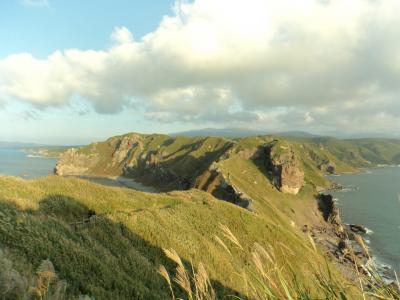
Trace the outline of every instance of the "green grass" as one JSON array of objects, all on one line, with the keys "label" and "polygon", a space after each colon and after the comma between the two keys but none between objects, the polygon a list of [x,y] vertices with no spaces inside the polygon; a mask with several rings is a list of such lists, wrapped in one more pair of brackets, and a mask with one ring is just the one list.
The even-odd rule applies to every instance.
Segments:
[{"label": "green grass", "polygon": [[[179,253],[186,265],[203,263],[219,299],[232,295],[246,297],[247,292],[241,277],[236,274],[238,267],[251,273],[255,270],[247,268],[252,259],[245,251],[233,257],[226,255],[225,250],[214,240],[214,236],[221,235],[220,224],[224,224],[236,234],[249,253],[255,242],[275,250],[277,265],[291,264],[291,269],[281,271],[287,275],[294,271],[313,294],[313,268],[308,262],[315,257],[306,237],[284,221],[284,215],[279,209],[271,208],[259,214],[252,213],[228,203],[216,199],[206,193],[194,190],[164,194],[147,194],[126,189],[105,187],[77,179],[52,177],[31,181],[5,177],[0,177],[0,244],[15,260],[20,272],[37,268],[43,260],[50,259],[58,275],[68,283],[67,292],[69,296],[89,295],[99,299],[166,299],[170,297],[169,288],[157,272],[159,265],[165,265],[170,273],[175,266],[165,255],[162,249],[173,248]],[[99,215],[103,215],[102,219],[74,230],[69,223],[83,219],[89,209],[95,210]],[[290,249],[291,255],[282,251],[282,247]],[[175,288],[176,295],[182,295],[183,291]],[[337,275],[340,280],[345,280]]]},{"label": "green grass", "polygon": [[[133,133],[111,138],[105,142],[97,143],[79,149],[78,153],[91,157],[98,157],[97,162],[89,166],[86,175],[126,175],[135,177],[139,179],[147,178],[150,183],[160,185],[160,180],[151,177],[148,166],[154,163],[158,166],[182,179],[186,178],[193,182],[199,176],[214,162],[225,158],[234,152],[242,156],[254,154],[264,145],[275,139],[273,154],[278,157],[285,154],[290,148],[294,151],[305,173],[305,181],[315,188],[320,187],[327,187],[329,183],[321,172],[321,168],[330,164],[334,166],[336,172],[356,172],[359,168],[374,166],[378,164],[395,164],[400,163],[400,141],[363,139],[357,140],[341,140],[333,138],[275,138],[271,136],[259,136],[231,140],[217,137],[198,137],[194,138],[182,137],[173,138],[166,135],[142,135]],[[61,163],[74,164],[72,159],[61,159]],[[129,144],[130,139],[137,142]],[[172,184],[168,188],[177,188]]]},{"label": "green grass", "polygon": [[[174,249],[181,258],[194,283],[203,265],[216,298],[221,299],[234,295],[242,299],[278,299],[282,297],[297,299],[364,299],[364,294],[359,290],[357,282],[348,282],[336,268],[333,262],[325,261],[325,255],[313,248],[307,236],[300,232],[300,225],[324,226],[315,199],[316,187],[326,187],[330,184],[319,169],[326,162],[333,163],[338,172],[355,172],[361,167],[382,162],[395,163],[398,156],[397,142],[364,140],[346,141],[329,138],[305,139],[279,139],[275,144],[274,155],[283,155],[289,148],[293,150],[305,174],[305,185],[298,195],[282,194],[271,182],[264,159],[253,159],[262,148],[275,138],[268,136],[262,136],[239,139],[170,137],[165,135],[140,135],[132,133],[80,148],[77,152],[84,156],[98,158],[86,173],[96,175],[113,175],[150,176],[150,182],[173,189],[175,182],[153,176],[148,166],[153,163],[181,178],[188,178],[193,182],[208,172],[211,165],[219,170],[221,176],[252,201],[254,213],[215,198],[211,194],[197,190],[151,194],[120,188],[105,187],[74,178],[49,177],[28,181],[7,177],[0,177],[0,246],[13,262],[13,270],[26,278],[34,278],[34,270],[45,260],[51,260],[59,277],[68,283],[66,294],[70,298],[86,295],[99,299],[167,299],[171,297],[169,286],[158,272],[161,264],[170,275],[175,274],[176,262],[163,249]],[[254,264],[254,245],[259,245],[274,256],[273,264],[264,265],[269,272],[274,272],[273,284],[260,276],[260,266]],[[227,250],[220,242],[224,236],[221,224],[237,237],[242,249]],[[69,224],[84,219],[89,210],[95,210],[100,217],[97,221],[75,228]],[[188,297],[187,291],[178,285],[173,285],[172,292],[178,297]],[[274,284],[280,288],[274,290]]]}]

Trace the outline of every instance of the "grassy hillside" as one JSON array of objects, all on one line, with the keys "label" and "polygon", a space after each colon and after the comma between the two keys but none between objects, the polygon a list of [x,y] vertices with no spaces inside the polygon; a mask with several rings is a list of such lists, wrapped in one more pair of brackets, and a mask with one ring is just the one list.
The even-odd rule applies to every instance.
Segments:
[{"label": "grassy hillside", "polygon": [[[65,173],[72,174],[103,175],[120,175],[131,176],[142,179],[154,179],[154,173],[163,180],[157,181],[169,181],[170,188],[175,188],[174,181],[187,179],[192,182],[215,162],[225,159],[232,154],[241,153],[243,157],[251,160],[253,155],[266,144],[274,140],[278,141],[276,148],[292,148],[306,173],[306,180],[315,186],[324,186],[328,183],[323,179],[322,172],[326,172],[329,166],[333,167],[334,172],[353,172],[362,167],[369,167],[381,164],[400,164],[400,141],[392,140],[370,140],[366,139],[352,140],[341,140],[333,138],[288,138],[268,136],[249,137],[238,139],[229,139],[214,137],[171,137],[164,135],[142,135],[133,133],[111,138],[104,142],[94,144],[68,152],[62,155],[59,166],[71,166]],[[152,170],[155,166],[159,170]],[[155,184],[157,180],[153,180],[152,184]]]},{"label": "grassy hillside", "polygon": [[[188,273],[196,273],[190,284],[183,284],[191,276],[182,274],[183,267],[177,269],[180,280],[170,282],[175,296],[191,299],[186,290],[193,290],[200,277],[207,284],[209,278],[217,299],[226,299],[233,295],[243,299],[363,299],[368,296],[360,290],[360,279],[369,292],[381,293],[382,299],[395,299],[394,294],[384,289],[374,290],[364,277],[360,277],[352,264],[339,264],[335,258],[339,241],[331,224],[325,221],[316,200],[317,189],[331,185],[322,173],[355,171],[360,167],[384,161],[394,163],[398,154],[395,141],[345,141],[328,138],[277,138],[270,136],[249,137],[240,139],[171,137],[164,135],[127,134],[64,153],[56,167],[60,175],[78,174],[131,176],[141,181],[161,188],[166,193],[150,194],[122,188],[107,187],[74,178],[53,176],[30,181],[0,176],[0,263],[7,265],[0,277],[17,284],[8,284],[14,294],[8,293],[6,299],[14,299],[17,288],[26,291],[38,284],[43,263],[48,266],[50,261],[59,280],[68,284],[65,293],[68,300],[84,295],[99,299],[171,299],[169,285],[157,271],[162,264],[166,269],[162,276],[173,278],[179,254]],[[98,217],[79,225],[90,211],[95,211]],[[283,192],[282,185],[288,185],[288,192]],[[62,290],[54,283],[54,292]],[[215,299],[205,296],[195,299]]]},{"label": "grassy hillside", "polygon": [[[27,278],[31,278],[34,270],[46,259],[51,260],[60,279],[66,280],[68,298],[86,295],[99,299],[166,299],[170,297],[168,287],[156,270],[163,263],[172,275],[174,264],[164,255],[163,248],[173,248],[180,254],[186,265],[203,263],[219,300],[230,295],[238,295],[244,299],[249,296],[247,286],[251,281],[256,269],[252,264],[251,252],[255,241],[273,253],[276,265],[282,269],[282,276],[290,282],[294,273],[302,288],[313,298],[324,292],[315,282],[317,274],[328,276],[323,257],[314,251],[307,237],[282,218],[283,214],[271,206],[266,206],[265,213],[255,214],[223,201],[219,201],[206,193],[194,190],[164,194],[148,194],[126,189],[105,187],[73,178],[48,177],[32,181],[26,181],[14,178],[0,177],[0,246],[14,262],[14,269]],[[246,251],[233,251],[231,255],[215,240],[215,236],[224,237],[220,224],[226,225],[237,237]],[[335,267],[329,263],[333,275],[340,286],[355,299],[362,298],[356,286],[344,280],[337,272]],[[94,222],[74,227],[69,224],[85,217],[89,208],[101,216]],[[178,296],[184,292],[175,287],[175,292]],[[244,283],[243,275],[249,282]]]},{"label": "grassy hillside", "polygon": [[350,141],[359,147],[360,151],[360,155],[365,159],[369,161],[374,164],[400,164],[400,141],[398,140],[384,139],[380,140],[372,139],[361,139]]},{"label": "grassy hillside", "polygon": [[347,164],[356,167],[364,167],[375,166],[381,164],[400,164],[400,140],[380,139],[362,139],[342,140],[331,138],[315,138],[311,140],[312,144],[317,145],[320,149],[330,153],[338,159]]}]

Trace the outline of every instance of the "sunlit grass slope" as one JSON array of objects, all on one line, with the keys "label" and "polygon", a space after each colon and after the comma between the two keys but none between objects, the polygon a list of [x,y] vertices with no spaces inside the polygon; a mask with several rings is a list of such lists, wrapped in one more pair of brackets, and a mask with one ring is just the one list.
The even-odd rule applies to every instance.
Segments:
[{"label": "sunlit grass slope", "polygon": [[[102,186],[82,180],[55,176],[29,181],[8,177],[0,177],[0,249],[13,264],[12,269],[29,280],[34,277],[35,270],[45,261],[51,261],[58,276],[68,283],[66,292],[68,298],[88,295],[97,299],[167,299],[171,297],[169,287],[157,271],[162,264],[171,275],[176,265],[162,249],[174,249],[183,260],[187,268],[196,267],[202,262],[219,300],[235,294],[243,299],[254,297],[249,288],[257,284],[257,266],[254,262],[254,247],[266,249],[273,257],[269,271],[278,283],[277,295],[288,295],[280,289],[292,289],[291,295],[307,295],[303,299],[364,299],[357,282],[348,282],[337,271],[333,262],[325,262],[325,255],[313,249],[309,237],[300,231],[303,225],[322,227],[327,226],[318,209],[315,197],[318,189],[330,186],[323,173],[326,166],[333,165],[336,172],[353,172],[362,167],[385,163],[396,163],[400,152],[399,142],[389,140],[341,140],[330,138],[303,139],[262,136],[239,139],[170,137],[165,135],[142,135],[134,133],[111,138],[106,141],[81,148],[61,159],[68,168],[77,166],[87,174],[132,176],[139,179],[148,177],[148,181],[171,191],[179,187],[176,182],[187,180],[191,185],[208,186],[204,192],[195,189],[156,194],[148,194],[132,190]],[[297,195],[281,193],[274,184],[266,150],[273,145],[275,156],[291,150],[304,174],[304,184]],[[231,185],[238,194],[251,201],[251,209],[247,210],[212,196],[216,190],[209,188],[213,180],[212,172],[216,172],[220,184]],[[231,248],[228,241],[222,242],[221,225],[226,226],[237,238],[244,249]],[[84,219],[90,210],[94,210],[99,218],[83,225],[71,225]],[[175,295],[184,297],[184,291],[173,284]],[[329,278],[321,283],[320,278]]]},{"label": "sunlit grass slope", "polygon": [[[230,295],[238,295],[245,299],[248,293],[246,279],[251,280],[254,269],[249,255],[255,242],[274,252],[276,264],[289,281],[294,274],[315,298],[321,293],[315,284],[315,275],[324,259],[312,249],[308,238],[291,226],[281,210],[274,207],[273,201],[258,213],[253,213],[226,202],[218,200],[206,193],[194,190],[164,194],[148,194],[126,189],[105,187],[81,180],[53,176],[32,181],[0,176],[0,245],[15,262],[15,267],[22,274],[32,274],[42,261],[48,259],[52,262],[59,277],[66,280],[68,297],[84,294],[99,299],[169,299],[170,295],[167,285],[157,272],[159,265],[165,265],[170,273],[175,265],[164,255],[163,248],[174,248],[187,265],[203,262],[219,300]],[[225,248],[215,240],[215,236],[222,236],[220,224],[226,225],[238,238],[247,251],[239,251],[233,255],[228,255]],[[89,210],[95,210],[100,217],[94,222],[74,228],[69,224],[84,219]],[[354,299],[358,298],[356,288],[345,280],[331,267],[336,279]],[[253,196],[260,201],[259,208],[265,199],[256,189]],[[183,292],[177,289],[177,295]]]}]

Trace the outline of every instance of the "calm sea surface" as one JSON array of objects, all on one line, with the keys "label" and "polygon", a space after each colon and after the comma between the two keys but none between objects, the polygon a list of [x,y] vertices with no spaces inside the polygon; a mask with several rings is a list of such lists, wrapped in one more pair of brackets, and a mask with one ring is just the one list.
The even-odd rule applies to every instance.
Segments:
[{"label": "calm sea surface", "polygon": [[343,185],[356,187],[356,189],[345,192],[337,192],[333,194],[338,200],[338,204],[340,208],[342,219],[345,223],[358,224],[362,224],[374,232],[366,236],[374,255],[380,263],[390,265],[400,274],[400,167],[386,167],[369,170],[368,172],[359,174],[346,174],[338,176],[330,176],[330,179]]},{"label": "calm sea surface", "polygon": [[33,157],[29,155],[21,150],[17,149],[0,149],[0,174],[7,175],[17,176],[30,179],[41,176],[45,176],[53,173],[53,170],[55,166],[57,159],[49,158],[37,157]]}]

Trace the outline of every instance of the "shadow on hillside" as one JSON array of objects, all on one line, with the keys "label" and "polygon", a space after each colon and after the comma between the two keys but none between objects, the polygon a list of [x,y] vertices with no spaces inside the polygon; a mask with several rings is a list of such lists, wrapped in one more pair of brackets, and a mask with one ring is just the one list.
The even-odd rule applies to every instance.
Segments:
[{"label": "shadow on hillside", "polygon": [[262,174],[268,179],[271,184],[273,184],[274,180],[273,171],[272,173],[273,167],[271,163],[270,153],[270,149],[268,146],[264,145],[259,145],[261,146],[258,146],[256,151],[250,158],[250,159],[260,172]]},{"label": "shadow on hillside", "polygon": [[[149,152],[146,158],[138,164],[137,168],[129,170],[127,174],[134,177],[138,181],[148,185],[156,186],[165,192],[176,190],[187,190],[194,186],[195,179],[206,171],[214,161],[216,161],[233,146],[229,143],[215,151],[205,151],[201,156],[196,157],[191,154],[202,147],[207,138],[189,144],[183,145],[175,151],[164,156],[160,157],[161,153],[157,151]],[[146,164],[152,156],[156,158],[157,162]],[[168,140],[163,143],[171,143]],[[176,156],[175,155],[182,152],[180,155]]]},{"label": "shadow on hillside", "polygon": [[[121,213],[123,218],[134,218],[136,212],[115,212],[113,216],[105,214],[98,214],[88,222],[81,222],[93,213],[92,208],[85,206],[74,199],[61,195],[52,195],[41,200],[38,211],[26,211],[22,212],[20,208],[0,200],[0,225],[4,223],[2,218],[6,218],[8,226],[0,226],[0,244],[12,250],[15,254],[20,255],[36,268],[43,259],[51,259],[60,278],[68,281],[68,292],[76,295],[83,294],[90,295],[98,299],[171,299],[166,281],[157,272],[159,265],[164,264],[171,276],[174,272],[175,264],[167,258],[161,248],[153,245],[121,223],[111,219],[116,214]],[[224,286],[220,282],[212,280],[212,284],[220,300],[230,296],[238,296],[244,299],[238,292]],[[176,295],[185,298],[183,293],[175,287]],[[190,264],[184,260],[185,265],[190,269]]]}]

